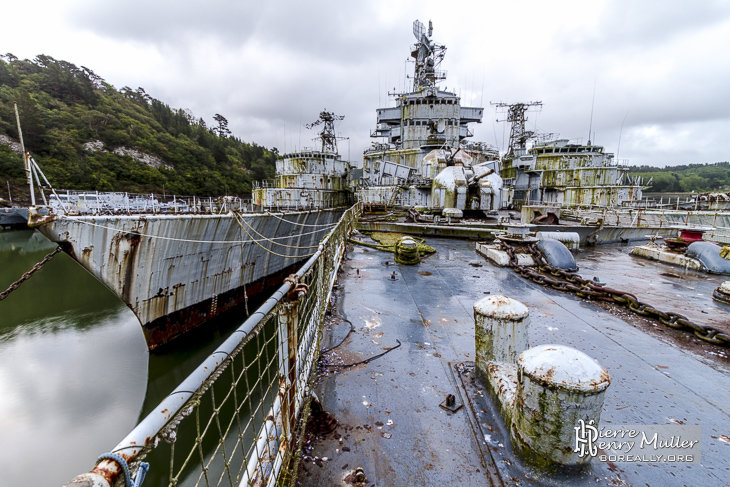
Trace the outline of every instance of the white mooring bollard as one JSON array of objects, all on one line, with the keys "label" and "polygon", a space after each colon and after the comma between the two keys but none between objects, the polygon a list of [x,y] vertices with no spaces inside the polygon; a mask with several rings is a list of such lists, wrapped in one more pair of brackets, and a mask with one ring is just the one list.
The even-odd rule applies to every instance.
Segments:
[{"label": "white mooring bollard", "polygon": [[476,370],[484,375],[488,362],[496,362],[510,364],[516,364],[517,356],[528,347],[527,340],[527,332],[529,324],[529,313],[527,307],[519,301],[505,296],[496,295],[483,298],[474,304],[476,351]]},{"label": "white mooring bollard", "polygon": [[717,300],[725,303],[730,305],[730,281],[724,281],[719,287],[714,290],[713,294],[713,298]]},{"label": "white mooring bollard", "polygon": [[581,419],[587,423],[592,420],[598,425],[604,400],[604,393],[610,383],[609,372],[586,354],[570,347],[559,345],[541,345],[520,353],[517,363],[517,395],[511,430],[512,447],[528,461],[540,467],[567,466],[579,467],[589,463],[591,456],[580,457],[574,450],[576,434],[575,429]]}]

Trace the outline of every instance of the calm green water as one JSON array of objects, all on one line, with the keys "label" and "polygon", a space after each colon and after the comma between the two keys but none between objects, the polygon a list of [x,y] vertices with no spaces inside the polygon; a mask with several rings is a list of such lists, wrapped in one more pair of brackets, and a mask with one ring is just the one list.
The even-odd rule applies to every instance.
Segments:
[{"label": "calm green water", "polygon": [[[0,304],[0,454],[0,486],[27,485],[63,485],[76,475],[92,469],[97,455],[111,450],[153,407],[182,381],[245,317],[235,313],[226,316],[161,351],[150,354],[147,350],[138,320],[122,302],[67,255],[62,252]],[[56,247],[36,231],[0,231],[0,292]],[[144,483],[154,485],[154,476]]]}]

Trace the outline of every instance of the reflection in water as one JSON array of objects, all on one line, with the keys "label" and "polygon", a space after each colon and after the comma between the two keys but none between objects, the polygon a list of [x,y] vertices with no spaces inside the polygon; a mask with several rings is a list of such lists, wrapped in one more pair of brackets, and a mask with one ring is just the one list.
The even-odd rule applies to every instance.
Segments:
[{"label": "reflection in water", "polygon": [[[112,449],[134,426],[170,392],[245,319],[245,311],[237,308],[153,354],[148,353],[139,322],[122,302],[66,254],[60,253],[0,304],[0,438],[0,485],[63,485],[76,475],[91,469],[97,456]],[[4,290],[56,246],[32,230],[0,232],[0,291]],[[146,483],[154,484],[164,466],[153,465]],[[250,310],[259,304],[250,302]]]},{"label": "reflection in water", "polygon": [[[122,303],[92,276],[85,271],[66,254],[60,253],[0,304],[2,308],[0,315],[0,342],[9,339],[8,334],[12,335],[33,326],[36,332],[53,332],[68,320],[59,318],[67,313],[87,313],[106,315],[109,309],[123,307]],[[0,289],[4,290],[13,282],[29,270],[57,245],[46,240],[40,233],[31,230],[0,232]],[[75,327],[84,327],[95,326],[96,320],[72,320]]]},{"label": "reflection in water", "polygon": [[[135,424],[144,396],[147,371],[147,352],[139,325],[133,314],[109,291],[65,254],[59,254],[0,304],[0,430],[3,440],[0,444],[0,456],[3,466],[0,470],[0,485],[62,485],[79,473],[89,469],[98,455],[112,448]],[[0,232],[0,289],[4,289],[56,247],[37,233],[27,231]],[[42,469],[37,468],[39,460],[44,464]]]}]

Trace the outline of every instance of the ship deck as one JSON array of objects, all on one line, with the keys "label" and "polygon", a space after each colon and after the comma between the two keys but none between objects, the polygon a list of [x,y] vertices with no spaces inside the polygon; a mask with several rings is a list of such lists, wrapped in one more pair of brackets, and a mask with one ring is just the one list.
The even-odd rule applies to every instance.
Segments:
[{"label": "ship deck", "polygon": [[[351,364],[381,353],[399,342],[403,345],[368,363],[347,368],[327,367],[320,370],[316,392],[325,409],[339,421],[336,430],[328,435],[307,437],[298,476],[300,486],[494,485],[725,485],[730,473],[730,379],[729,352],[663,326],[609,312],[593,303],[523,280],[510,269],[493,266],[476,253],[474,241],[432,238],[426,242],[438,251],[415,266],[394,265],[392,254],[352,245],[341,270],[332,320],[323,338],[323,349],[337,345],[350,329],[348,319],[355,329],[344,342],[323,357],[323,364]],[[701,426],[702,464],[632,464],[595,461],[580,473],[546,475],[526,466],[512,453],[508,435],[482,383],[470,381],[468,365],[475,360],[473,303],[484,296],[502,294],[523,302],[530,309],[529,345],[549,343],[567,344],[588,354],[607,368],[613,381],[606,392],[601,424],[684,424]],[[597,246],[575,255],[583,277],[598,277],[610,287],[629,290],[658,308],[683,313],[696,322],[728,327],[730,307],[713,301],[710,294],[724,278],[681,269],[628,256],[629,246]],[[450,393],[466,406],[452,414],[438,406]],[[354,470],[361,466],[367,481],[354,483]],[[465,363],[466,375],[454,368]]]}]

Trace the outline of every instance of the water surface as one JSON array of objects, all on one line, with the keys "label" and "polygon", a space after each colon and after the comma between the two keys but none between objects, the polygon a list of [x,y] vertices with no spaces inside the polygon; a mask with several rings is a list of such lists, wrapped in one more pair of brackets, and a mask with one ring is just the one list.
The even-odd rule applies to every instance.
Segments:
[{"label": "water surface", "polygon": [[[158,402],[181,382],[245,317],[234,312],[154,354],[148,353],[139,322],[131,311],[103,285],[64,253],[59,253],[29,280],[0,303],[0,439],[0,486],[25,485],[63,485],[75,476],[93,468],[97,456],[112,449]],[[37,231],[0,231],[0,291],[5,289],[55,247]]]}]

